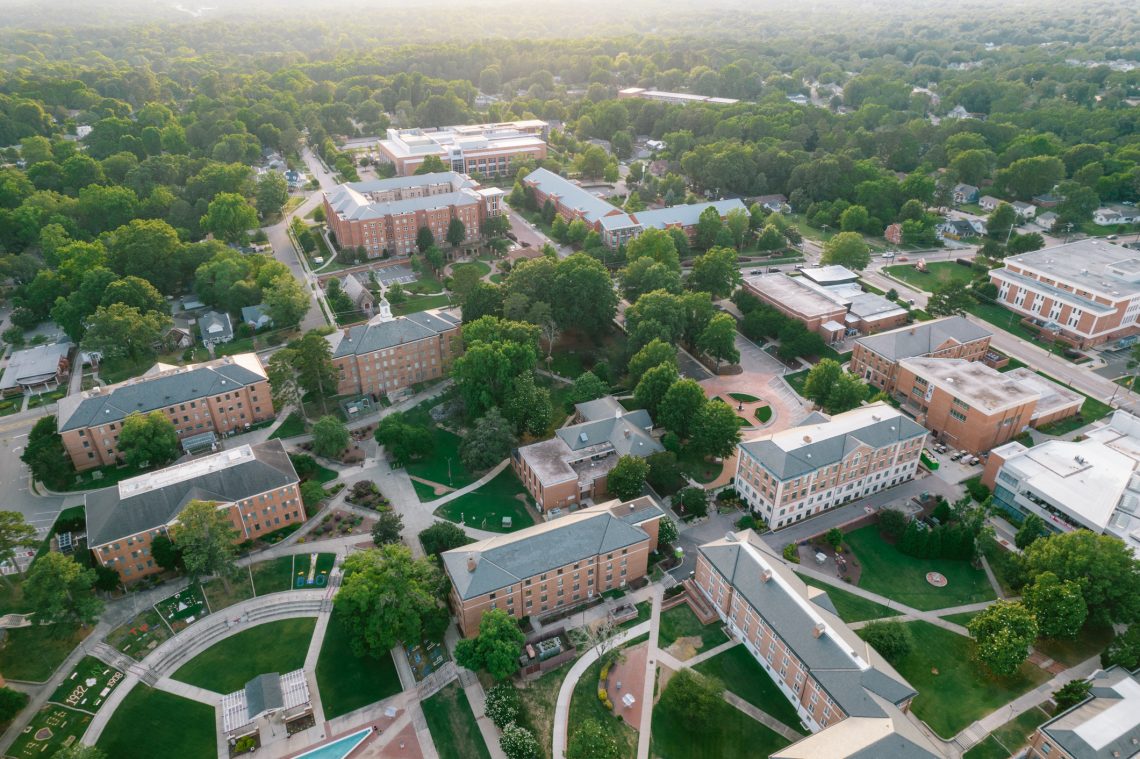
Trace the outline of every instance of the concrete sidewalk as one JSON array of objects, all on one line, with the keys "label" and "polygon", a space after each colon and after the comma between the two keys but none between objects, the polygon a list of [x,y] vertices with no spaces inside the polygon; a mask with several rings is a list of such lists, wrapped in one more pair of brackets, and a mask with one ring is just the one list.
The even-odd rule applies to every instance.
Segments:
[{"label": "concrete sidewalk", "polygon": [[724,691],[722,698],[729,704],[758,722],[764,725],[793,743],[806,737],[799,733],[762,710],[749,703],[731,691]]}]

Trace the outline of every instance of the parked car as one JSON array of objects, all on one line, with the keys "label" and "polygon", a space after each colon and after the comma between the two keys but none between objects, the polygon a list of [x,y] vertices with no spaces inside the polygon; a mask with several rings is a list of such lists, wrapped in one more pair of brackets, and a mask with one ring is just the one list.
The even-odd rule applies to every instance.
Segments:
[{"label": "parked car", "polygon": [[976,456],[971,456],[969,462],[969,466],[976,466],[980,464],[980,459]]},{"label": "parked car", "polygon": [[749,275],[759,275],[763,273],[763,271],[759,269],[754,269],[749,271]]},{"label": "parked car", "polygon": [[887,252],[882,254],[881,258],[889,260],[895,258],[895,253],[891,252]]}]

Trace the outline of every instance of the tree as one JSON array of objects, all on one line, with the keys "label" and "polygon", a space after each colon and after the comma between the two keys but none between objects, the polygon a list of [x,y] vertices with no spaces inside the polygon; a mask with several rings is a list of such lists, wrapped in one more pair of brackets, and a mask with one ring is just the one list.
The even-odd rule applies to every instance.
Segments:
[{"label": "tree", "polygon": [[182,556],[181,547],[173,541],[165,534],[159,534],[152,539],[151,546],[151,553],[157,565],[167,571],[172,571],[182,566]]},{"label": "tree", "polygon": [[29,695],[5,686],[0,688],[0,723],[6,724],[12,721],[16,716],[27,704],[29,700]]},{"label": "tree", "polygon": [[1084,701],[1089,695],[1092,684],[1090,680],[1082,679],[1076,679],[1066,683],[1053,694],[1053,699],[1057,706],[1057,713],[1063,712]]},{"label": "tree", "polygon": [[1047,532],[1045,521],[1035,514],[1028,514],[1015,535],[1015,544],[1018,549],[1024,550],[1036,540],[1044,536]]},{"label": "tree", "polygon": [[897,662],[909,654],[913,647],[913,638],[909,628],[900,622],[887,620],[873,622],[864,627],[860,634],[863,639],[888,661]]},{"label": "tree", "polygon": [[274,171],[269,171],[262,175],[256,185],[256,207],[259,214],[264,218],[279,212],[288,200],[288,185],[282,173]]},{"label": "tree", "polygon": [[663,290],[675,294],[681,293],[682,285],[680,273],[648,257],[643,256],[634,260],[618,273],[624,297],[630,302],[634,302],[643,294],[657,290]]},{"label": "tree", "polygon": [[1071,580],[1061,582],[1053,572],[1042,572],[1036,576],[1032,584],[1025,587],[1022,593],[1022,601],[1027,609],[1033,614],[1037,622],[1040,636],[1048,638],[1074,638],[1082,628],[1088,616],[1088,608],[1081,593],[1080,585]]},{"label": "tree", "polygon": [[505,416],[512,424],[517,434],[542,435],[549,427],[553,414],[553,409],[549,391],[536,385],[533,373],[526,373],[516,379],[504,406]]},{"label": "tree", "polygon": [[670,364],[676,372],[677,364],[677,352],[675,346],[655,337],[637,351],[628,363],[627,368],[630,384],[635,387],[648,370],[662,364]]},{"label": "tree", "polygon": [[1132,623],[1125,632],[1116,634],[1101,656],[1101,663],[1103,667],[1118,665],[1133,671],[1140,663],[1140,623]]},{"label": "tree", "polygon": [[607,488],[614,496],[623,501],[632,500],[640,495],[644,487],[646,478],[649,472],[649,465],[644,459],[630,455],[625,455],[620,457],[615,465],[610,471],[607,478]]},{"label": "tree", "polygon": [[[29,548],[37,546],[36,529],[27,523],[22,513],[4,510],[0,512],[0,562],[9,562],[19,573],[23,573],[16,559],[17,548]],[[11,585],[8,574],[3,574],[4,584]]]},{"label": "tree", "polygon": [[821,259],[821,265],[840,265],[855,270],[861,270],[867,267],[870,261],[870,253],[867,245],[860,234],[853,232],[841,232],[831,238],[824,244]]},{"label": "tree", "polygon": [[426,255],[427,251],[431,248],[435,247],[435,240],[431,229],[426,225],[418,228],[416,238],[416,242],[417,248],[422,255]]},{"label": "tree", "polygon": [[691,443],[702,456],[729,457],[741,438],[740,427],[734,410],[721,400],[714,397],[700,408],[692,425]]},{"label": "tree", "polygon": [[334,607],[349,634],[350,648],[357,657],[367,654],[377,658],[387,656],[392,648],[402,641],[439,638],[445,630],[449,621],[447,608],[443,601],[447,583],[435,564],[427,559],[413,559],[410,550],[403,545],[389,544],[378,548],[354,553],[345,558],[342,586],[334,599]]},{"label": "tree", "polygon": [[331,347],[321,334],[315,331],[309,331],[298,341],[291,343],[288,349],[278,352],[275,356],[285,353],[283,361],[287,361],[296,371],[295,380],[300,389],[307,393],[315,394],[323,400],[327,392],[335,392],[337,385],[337,371],[332,361]]},{"label": "tree", "polygon": [[463,221],[457,217],[450,219],[446,234],[446,241],[454,248],[459,246],[467,239],[467,233],[465,225]]},{"label": "tree", "polygon": [[180,549],[185,570],[192,584],[207,576],[219,576],[228,593],[230,580],[237,572],[235,541],[239,535],[232,525],[227,510],[219,509],[216,503],[192,499],[178,516],[178,523],[174,530],[174,539]]},{"label": "tree", "polygon": [[694,259],[692,271],[687,281],[688,288],[708,292],[715,299],[727,297],[741,282],[742,278],[738,268],[736,251],[731,248],[717,247]]},{"label": "tree", "polygon": [[27,443],[20,457],[22,462],[28,465],[34,479],[44,483],[51,489],[60,490],[66,487],[75,475],[75,471],[57,430],[57,418],[53,415],[39,418],[29,433]]},{"label": "tree", "polygon": [[710,205],[700,212],[695,232],[695,244],[698,249],[707,250],[715,244],[716,238],[722,227],[722,222],[719,212],[715,207]]},{"label": "tree", "polygon": [[145,415],[138,412],[131,413],[122,422],[118,446],[124,460],[129,466],[140,468],[150,465],[156,467],[164,465],[177,458],[179,449],[179,438],[174,425],[166,415],[160,411],[153,411]]},{"label": "tree", "polygon": [[24,599],[39,624],[55,623],[60,625],[77,624],[86,626],[94,622],[102,611],[103,603],[93,595],[92,590],[96,577],[94,570],[83,567],[71,556],[55,552],[48,552],[37,559],[32,565],[22,586]]},{"label": "tree", "polygon": [[312,451],[318,455],[334,459],[339,458],[343,451],[348,447],[350,440],[350,435],[346,426],[339,418],[331,415],[325,415],[316,421],[312,428]]},{"label": "tree", "polygon": [[804,385],[804,397],[812,401],[822,408],[826,403],[843,372],[840,364],[832,359],[825,358],[820,360],[808,373]]},{"label": "tree", "polygon": [[273,279],[268,287],[263,289],[262,298],[267,313],[275,327],[281,328],[294,327],[299,324],[308,312],[311,305],[311,299],[297,280],[290,274],[283,274]]},{"label": "tree", "polygon": [[579,329],[594,337],[600,335],[611,328],[618,302],[609,272],[601,262],[586,253],[576,253],[561,261],[557,265],[550,302],[559,326],[565,329]]},{"label": "tree", "polygon": [[566,759],[619,759],[621,751],[613,734],[604,728],[597,720],[590,718],[576,725],[569,737],[566,753]]},{"label": "tree", "polygon": [[695,421],[699,411],[706,401],[703,388],[693,379],[679,379],[670,386],[659,403],[657,417],[659,424],[682,439],[690,438],[692,425]]},{"label": "tree", "polygon": [[153,311],[143,314],[136,308],[118,303],[105,307],[100,306],[88,320],[83,343],[84,349],[100,353],[104,359],[119,358],[139,359],[154,354],[154,348],[171,324],[171,320],[163,314]]},{"label": "tree", "polygon": [[757,247],[763,251],[774,251],[782,249],[786,246],[786,242],[784,234],[774,225],[768,224],[760,230],[757,240]]},{"label": "tree", "polygon": [[867,396],[867,385],[856,376],[848,373],[841,373],[838,377],[827,398],[824,407],[827,412],[833,414],[841,413],[858,407]]},{"label": "tree", "polygon": [[1037,637],[1038,627],[1033,614],[1020,603],[999,600],[971,619],[967,626],[976,643],[976,655],[994,674],[1006,676],[1016,673],[1028,655],[1029,647]]},{"label": "tree", "polygon": [[678,671],[670,679],[660,698],[659,707],[669,713],[686,716],[686,728],[699,734],[708,732],[716,728],[713,718],[719,707],[724,689],[723,683],[714,678],[699,674],[694,670],[685,668]]},{"label": "tree", "polygon": [[[413,174],[420,175],[434,173],[446,172],[448,168],[437,155],[427,155]],[[441,122],[432,117],[425,119],[430,123],[453,123],[445,117]]]},{"label": "tree", "polygon": [[639,404],[649,412],[651,416],[656,416],[659,405],[670,387],[678,380],[679,376],[674,365],[667,363],[663,363],[646,370],[634,390],[634,397]]},{"label": "tree", "polygon": [[697,342],[697,347],[703,352],[716,360],[716,370],[719,371],[720,362],[724,361],[734,363],[740,360],[740,353],[735,346],[736,332],[736,321],[731,315],[724,313],[719,313],[713,316],[699,336]]},{"label": "tree", "polygon": [[1013,228],[1017,226],[1019,218],[1013,207],[1009,203],[1001,202],[995,208],[988,217],[986,223],[986,233],[989,238],[1003,241],[1009,237]]},{"label": "tree", "polygon": [[572,384],[570,392],[570,401],[575,404],[582,403],[604,397],[610,393],[610,386],[591,371],[586,371],[577,377]]},{"label": "tree", "polygon": [[518,660],[525,638],[515,619],[502,609],[492,609],[485,612],[480,619],[479,632],[476,637],[462,640],[458,643],[455,650],[456,660],[459,665],[468,669],[487,671],[495,680],[504,680],[512,675],[518,668]]},{"label": "tree", "polygon": [[460,459],[465,467],[473,471],[481,471],[494,466],[509,456],[511,450],[516,444],[516,439],[512,431],[510,423],[502,415],[497,407],[491,407],[475,424],[473,428],[464,438],[460,446]]},{"label": "tree", "polygon": [[500,748],[507,759],[537,759],[542,755],[540,744],[531,731],[512,722],[505,726],[500,737]]},{"label": "tree", "polygon": [[1014,161],[1007,167],[998,171],[995,177],[995,186],[1014,198],[1028,199],[1035,195],[1049,192],[1065,175],[1065,168],[1063,162],[1055,156],[1037,155]]},{"label": "tree", "polygon": [[927,312],[933,316],[947,316],[964,313],[969,306],[974,302],[970,294],[959,285],[948,282],[944,284],[934,286],[927,303]]},{"label": "tree", "polygon": [[149,282],[141,278],[133,276],[127,276],[109,283],[104,292],[101,305],[106,307],[117,303],[136,308],[142,313],[155,312],[166,313],[168,307],[161,293]]},{"label": "tree", "polygon": [[245,198],[236,193],[219,193],[208,205],[206,214],[199,220],[202,228],[212,233],[218,238],[226,242],[236,243],[245,240],[248,230],[257,226],[257,211],[247,203]]},{"label": "tree", "polygon": [[650,228],[628,242],[626,246],[626,261],[631,264],[643,258],[648,258],[672,271],[680,272],[680,256],[674,239],[668,231],[654,228]]},{"label": "tree", "polygon": [[840,214],[840,229],[844,232],[854,232],[858,233],[868,231],[870,217],[866,208],[860,205],[854,205],[849,207]]},{"label": "tree", "polygon": [[1014,255],[1039,250],[1045,246],[1045,241],[1043,236],[1039,233],[1034,232],[1026,234],[1016,234],[1011,237],[1008,242],[1006,248],[1008,255]]},{"label": "tree", "polygon": [[1057,534],[1033,542],[1023,553],[1023,564],[1031,582],[1041,573],[1052,572],[1062,582],[1071,580],[1077,583],[1093,620],[1099,623],[1127,623],[1140,618],[1140,568],[1129,550],[1122,541],[1114,537],[1081,530],[1068,533]]},{"label": "tree", "polygon": [[384,446],[388,454],[401,466],[405,466],[413,460],[422,458],[430,454],[434,448],[434,438],[429,430],[419,426],[407,424],[402,413],[397,412],[384,417],[380,422],[375,432],[375,440]]},{"label": "tree", "polygon": [[60,749],[52,755],[51,759],[107,759],[106,754],[100,749],[94,746],[89,746],[79,742],[75,742],[70,745]]},{"label": "tree", "polygon": [[678,531],[675,523],[670,518],[666,518],[659,521],[658,540],[658,544],[671,544],[677,540],[678,536]]},{"label": "tree", "polygon": [[[504,290],[501,286],[479,281],[467,292],[462,304],[462,311],[463,323],[467,324],[484,316],[502,317],[503,313],[504,299]],[[389,289],[389,301],[393,292]]]},{"label": "tree", "polygon": [[371,531],[374,544],[381,545],[399,542],[403,524],[402,517],[394,511],[380,513]]},{"label": "tree", "polygon": [[844,537],[843,531],[838,528],[831,528],[826,534],[825,538],[828,544],[832,546],[833,551],[839,552],[838,551],[842,544]]},{"label": "tree", "polygon": [[475,541],[460,526],[448,521],[438,521],[419,533],[419,539],[426,555],[438,557],[441,553],[467,545]]}]

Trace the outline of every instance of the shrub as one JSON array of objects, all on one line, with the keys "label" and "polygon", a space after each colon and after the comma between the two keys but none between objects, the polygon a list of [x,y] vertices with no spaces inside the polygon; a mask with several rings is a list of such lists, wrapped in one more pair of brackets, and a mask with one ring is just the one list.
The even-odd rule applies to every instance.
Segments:
[{"label": "shrub", "polygon": [[913,646],[913,640],[910,630],[902,623],[895,621],[879,621],[868,624],[862,631],[862,637],[885,658],[892,662],[897,661],[909,654]]},{"label": "shrub", "polygon": [[27,704],[29,700],[29,696],[21,691],[17,691],[8,687],[0,687],[0,722],[7,722],[13,719]]},{"label": "shrub", "polygon": [[503,729],[509,724],[517,721],[521,710],[521,704],[517,689],[511,683],[500,683],[490,688],[486,694],[485,712],[498,728]]},{"label": "shrub", "polygon": [[538,742],[530,731],[512,722],[504,726],[500,741],[500,747],[507,759],[536,759],[540,756],[541,750]]},{"label": "shrub", "polygon": [[790,543],[783,548],[783,555],[784,559],[793,563],[800,563],[797,547],[795,543]]},{"label": "shrub", "polygon": [[245,736],[237,740],[234,747],[235,753],[241,753],[252,752],[256,747],[256,741],[253,736]]},{"label": "shrub", "polygon": [[897,540],[905,533],[907,525],[907,518],[901,511],[894,509],[882,509],[878,515],[878,523],[880,530],[887,535]]}]

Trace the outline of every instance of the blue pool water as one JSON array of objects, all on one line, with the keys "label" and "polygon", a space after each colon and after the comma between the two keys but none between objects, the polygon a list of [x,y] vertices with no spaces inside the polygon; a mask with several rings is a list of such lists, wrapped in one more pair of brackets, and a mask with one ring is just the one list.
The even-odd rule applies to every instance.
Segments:
[{"label": "blue pool water", "polygon": [[371,734],[373,728],[369,727],[330,743],[300,755],[295,759],[344,759]]}]

